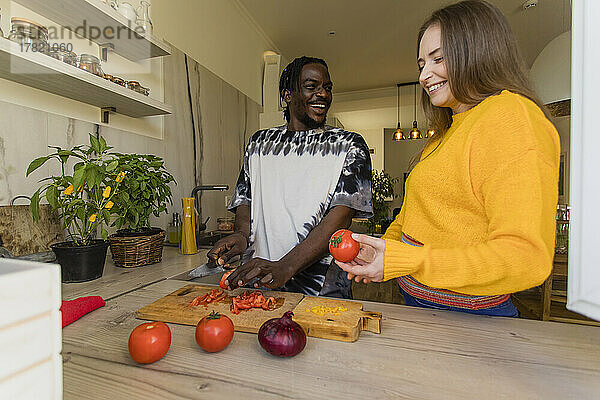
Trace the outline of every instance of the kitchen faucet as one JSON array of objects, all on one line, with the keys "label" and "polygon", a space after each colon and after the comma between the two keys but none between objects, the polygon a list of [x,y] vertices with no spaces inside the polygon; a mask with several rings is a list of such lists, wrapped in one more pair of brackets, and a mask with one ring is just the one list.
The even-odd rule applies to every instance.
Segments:
[{"label": "kitchen faucet", "polygon": [[213,190],[224,191],[229,189],[229,185],[201,185],[194,187],[191,193],[191,197],[194,198],[195,206],[198,217],[198,221],[196,229],[196,237],[199,237],[200,232],[206,230],[207,224],[210,218],[210,216],[204,221],[202,221],[202,218],[200,204],[197,198],[197,192],[202,191]]}]

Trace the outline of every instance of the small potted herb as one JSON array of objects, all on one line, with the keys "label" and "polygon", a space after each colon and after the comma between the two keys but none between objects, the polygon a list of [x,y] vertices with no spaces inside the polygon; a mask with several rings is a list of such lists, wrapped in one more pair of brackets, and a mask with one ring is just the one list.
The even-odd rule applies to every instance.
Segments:
[{"label": "small potted herb", "polygon": [[[81,282],[96,279],[102,275],[108,246],[106,239],[108,235],[105,225],[109,225],[115,196],[119,191],[125,174],[119,169],[119,162],[116,155],[108,152],[109,148],[103,137],[97,138],[90,134],[90,145],[76,146],[69,150],[49,145],[55,151],[47,156],[39,157],[31,162],[26,172],[27,176],[50,160],[57,160],[61,166],[61,173],[42,180],[43,184],[31,197],[30,209],[34,220],[39,220],[39,206],[41,198],[45,198],[53,210],[57,211],[62,221],[62,225],[68,234],[68,241],[57,243],[51,246],[61,267],[63,282]],[[72,174],[67,174],[67,164],[70,159],[76,159]],[[100,229],[102,239],[96,239],[96,233]]]},{"label": "small potted herb", "polygon": [[152,155],[126,154],[117,154],[119,163],[127,178],[123,183],[123,187],[119,194],[114,198],[114,212],[117,216],[113,224],[117,229],[117,233],[109,237],[110,247],[115,265],[123,267],[134,267],[157,263],[161,261],[165,232],[162,228],[150,227],[150,215],[158,216],[166,210],[167,204],[172,204],[170,183],[176,183],[173,177],[165,168],[162,158]]}]

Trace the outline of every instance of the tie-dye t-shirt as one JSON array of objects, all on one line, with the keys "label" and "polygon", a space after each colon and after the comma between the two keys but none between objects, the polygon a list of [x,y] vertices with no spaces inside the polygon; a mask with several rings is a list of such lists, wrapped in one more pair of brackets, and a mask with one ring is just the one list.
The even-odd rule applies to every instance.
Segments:
[{"label": "tie-dye t-shirt", "polygon": [[[286,125],[256,132],[250,139],[244,157],[244,165],[240,173],[229,209],[232,210],[241,205],[249,205],[251,209],[251,231],[248,248],[243,258],[244,262],[256,257],[274,261],[279,260],[306,238],[321,221],[328,211],[335,206],[341,205],[356,209],[355,217],[368,218],[372,216],[371,184],[371,162],[368,146],[359,134],[332,127],[307,131],[288,131]],[[319,295],[332,257],[328,256],[298,273],[280,289],[314,295]]]}]

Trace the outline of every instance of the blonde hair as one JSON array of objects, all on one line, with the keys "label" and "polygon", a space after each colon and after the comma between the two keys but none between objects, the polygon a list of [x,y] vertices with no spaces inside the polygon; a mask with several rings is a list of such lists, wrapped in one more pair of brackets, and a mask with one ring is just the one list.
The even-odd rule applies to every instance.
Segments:
[{"label": "blonde hair", "polygon": [[[517,45],[515,37],[505,17],[498,8],[485,1],[479,0],[469,0],[453,4],[433,12],[420,28],[417,41],[417,58],[424,33],[430,26],[439,25],[441,32],[441,45],[448,75],[449,88],[457,101],[474,107],[487,97],[500,93],[504,89],[521,95],[536,103],[550,120],[549,114],[530,85],[522,56]],[[452,122],[452,109],[433,106],[427,93],[423,89],[421,97],[421,102],[426,116],[436,131],[434,138],[441,138],[449,128]]]}]

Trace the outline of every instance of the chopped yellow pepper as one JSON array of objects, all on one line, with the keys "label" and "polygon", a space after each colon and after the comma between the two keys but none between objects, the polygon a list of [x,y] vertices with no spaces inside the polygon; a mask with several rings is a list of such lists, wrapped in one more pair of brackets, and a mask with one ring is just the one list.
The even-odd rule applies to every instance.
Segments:
[{"label": "chopped yellow pepper", "polygon": [[322,316],[328,313],[330,313],[334,315],[340,315],[341,312],[344,312],[348,310],[347,308],[342,306],[334,307],[319,306],[315,306],[311,308],[309,308],[305,311],[310,312],[312,312],[317,315]]}]

